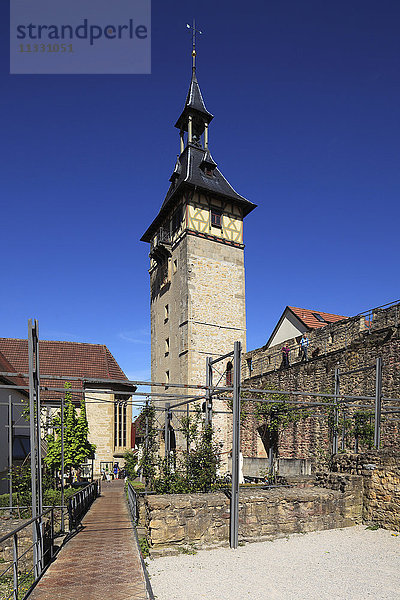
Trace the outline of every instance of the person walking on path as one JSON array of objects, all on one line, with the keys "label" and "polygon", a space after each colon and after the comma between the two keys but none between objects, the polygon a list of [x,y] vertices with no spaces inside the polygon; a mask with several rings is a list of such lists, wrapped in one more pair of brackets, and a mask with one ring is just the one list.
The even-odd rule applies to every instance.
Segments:
[{"label": "person walking on path", "polygon": [[286,342],[282,348],[282,364],[283,368],[288,368],[289,366],[289,358],[290,348]]},{"label": "person walking on path", "polygon": [[302,337],[300,342],[301,358],[301,362],[305,361],[306,363],[308,359],[307,355],[309,344],[309,340],[305,332]]}]

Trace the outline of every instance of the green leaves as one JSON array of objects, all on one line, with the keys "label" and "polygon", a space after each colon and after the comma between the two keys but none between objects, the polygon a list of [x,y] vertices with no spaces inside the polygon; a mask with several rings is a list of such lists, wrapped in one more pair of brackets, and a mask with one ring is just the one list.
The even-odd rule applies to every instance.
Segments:
[{"label": "green leaves", "polygon": [[[265,440],[268,447],[273,448],[275,454],[278,454],[279,437],[286,428],[290,425],[296,423],[305,418],[309,415],[308,410],[287,402],[287,396],[280,394],[265,394],[264,398],[273,402],[260,402],[252,403],[255,416],[259,425],[259,429],[260,433]],[[251,401],[246,402],[245,399],[243,402],[248,405]]]},{"label": "green leaves", "polygon": [[[65,389],[64,432],[64,465],[66,469],[77,468],[86,460],[93,457],[96,447],[88,441],[89,430],[88,425],[84,398],[81,399],[79,416],[77,416],[76,409],[72,401],[72,396],[70,390],[71,384],[67,381],[64,385]],[[50,467],[56,470],[61,469],[61,417],[59,412],[53,417],[53,423],[54,433],[46,437],[47,445],[47,453],[44,462]]]},{"label": "green leaves", "polygon": [[160,459],[158,467],[159,475],[154,479],[153,488],[157,493],[185,493],[210,491],[218,480],[217,471],[220,462],[219,447],[213,440],[213,430],[211,426],[202,424],[202,416],[201,411],[196,411],[195,415],[181,418],[181,431],[189,441],[188,445],[189,449],[182,452],[172,465],[173,460]]},{"label": "green leaves", "polygon": [[136,468],[138,463],[138,455],[131,450],[126,451],[123,456],[125,463],[125,467],[126,474],[129,480],[133,481],[137,476],[136,472]]},{"label": "green leaves", "polygon": [[150,404],[149,404],[141,411],[142,418],[141,422],[142,424],[142,428],[145,428],[145,439],[143,453],[139,463],[141,469],[145,480],[146,486],[153,487],[156,469],[157,434],[157,431],[155,427],[155,408]]}]

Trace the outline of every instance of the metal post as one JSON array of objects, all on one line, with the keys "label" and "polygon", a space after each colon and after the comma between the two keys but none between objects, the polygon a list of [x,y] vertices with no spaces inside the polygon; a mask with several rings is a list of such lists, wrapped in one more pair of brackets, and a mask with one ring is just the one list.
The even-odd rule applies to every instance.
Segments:
[{"label": "metal post", "polygon": [[170,413],[169,406],[170,408],[170,403],[166,403],[165,406],[165,425],[164,429],[165,445],[165,453],[166,465],[168,469],[169,464],[170,446],[169,425]]},{"label": "metal post", "polygon": [[17,534],[14,534],[13,539],[13,600],[18,600],[18,543]]},{"label": "metal post", "polygon": [[346,412],[344,408],[343,410],[343,422],[342,431],[341,450],[344,451],[345,449],[345,444],[346,426]]},{"label": "metal post", "polygon": [[337,454],[338,450],[338,431],[339,421],[338,400],[338,396],[340,392],[340,373],[338,368],[335,368],[335,386],[334,413],[333,435],[332,444],[332,455]]},{"label": "metal post", "polygon": [[50,523],[51,525],[50,550],[50,557],[51,561],[53,559],[54,551],[54,508],[51,508],[51,519]]},{"label": "metal post", "polygon": [[61,514],[61,532],[64,532],[65,525],[64,516],[64,504],[65,500],[64,495],[64,477],[65,473],[64,456],[64,394],[61,397],[61,507],[62,505]]},{"label": "metal post", "polygon": [[375,405],[375,416],[374,439],[374,445],[376,449],[379,449],[380,443],[381,413],[382,395],[382,358],[378,357],[376,361],[376,382]]},{"label": "metal post", "polygon": [[[40,515],[43,511],[42,477],[41,445],[41,413],[40,390],[40,379],[39,356],[39,336],[38,321],[35,319],[35,375],[36,409],[37,446],[37,478],[38,484],[37,488],[38,496],[38,512]],[[42,522],[40,520],[40,527],[42,526]]]},{"label": "metal post", "polygon": [[10,393],[9,397],[8,414],[8,424],[9,428],[8,432],[9,442],[9,453],[8,451],[9,459],[9,497],[10,517],[12,517],[13,497],[13,482],[12,478],[13,456],[13,433],[12,410],[12,396]]},{"label": "metal post", "polygon": [[232,454],[232,487],[230,513],[230,548],[238,548],[239,509],[239,464],[240,442],[240,395],[241,355],[241,342],[235,342],[234,347],[233,391],[233,431]]},{"label": "metal post", "polygon": [[190,414],[189,403],[187,403],[186,408],[187,428],[186,444],[186,448],[187,454],[189,454],[190,446],[190,436],[189,425],[190,421],[189,420]]},{"label": "metal post", "polygon": [[[148,399],[146,399],[145,408],[145,440],[144,447],[145,445],[144,452],[145,452],[146,460],[147,462],[148,452],[148,444],[149,426],[148,409],[149,403]],[[141,467],[140,471],[140,475],[139,478],[141,483],[143,480],[143,470]],[[147,481],[145,481],[145,489],[147,492]]]},{"label": "metal post", "polygon": [[[35,378],[34,371],[35,367],[34,354],[34,340],[32,319],[28,320],[28,346],[29,368],[29,410],[30,432],[31,477],[32,509],[32,518],[34,519],[38,516],[37,507],[37,444],[35,422]],[[37,566],[37,530],[34,522],[32,526],[33,544],[33,553],[34,575],[36,579],[38,577]]]},{"label": "metal post", "polygon": [[206,395],[206,426],[211,425],[212,423],[212,394],[210,388],[212,385],[212,372],[211,357],[206,357],[206,384],[207,388]]},{"label": "metal post", "polygon": [[268,457],[269,473],[272,478],[273,472],[273,465],[274,459],[273,448],[271,445],[268,450]]}]

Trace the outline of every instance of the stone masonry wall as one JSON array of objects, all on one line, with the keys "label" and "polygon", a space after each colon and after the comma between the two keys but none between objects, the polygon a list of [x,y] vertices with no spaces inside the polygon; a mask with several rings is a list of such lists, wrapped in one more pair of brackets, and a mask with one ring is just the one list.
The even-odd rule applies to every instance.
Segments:
[{"label": "stone masonry wall", "polygon": [[363,520],[367,522],[373,522],[384,528],[400,531],[400,453],[389,449],[381,452],[372,451],[362,454],[342,455],[340,454],[334,457],[332,468],[340,473],[347,473],[361,475],[363,479],[364,494],[363,503]]},{"label": "stone masonry wall", "polygon": [[[310,360],[306,363],[297,363],[286,369],[280,369],[252,377],[243,381],[243,387],[306,391],[325,393],[334,393],[334,368],[339,366],[342,371],[370,365],[370,370],[341,376],[341,393],[349,394],[375,396],[375,363],[378,356],[383,358],[383,397],[400,398],[400,341],[399,326],[395,324],[397,316],[395,306],[385,311],[380,311],[376,318],[376,329],[365,335],[354,335],[352,341],[345,347]],[[320,453],[329,453],[331,441],[326,409],[316,408],[312,410],[312,416],[287,428],[281,436],[279,453],[282,458],[317,458]],[[382,447],[400,447],[398,420],[390,420],[387,416],[383,418],[381,440]],[[257,424],[251,415],[242,427],[242,450],[245,456],[252,456],[257,442],[255,431]],[[319,402],[316,397],[302,397],[306,401]],[[355,440],[347,439],[347,447],[350,451]],[[362,401],[361,405],[370,405],[373,413],[373,401]],[[400,401],[392,405],[400,409]],[[381,329],[377,317],[381,317]]]},{"label": "stone masonry wall", "polygon": [[[400,303],[385,309],[374,309],[370,314],[352,317],[325,326],[307,333],[309,340],[309,358],[318,348],[318,356],[324,356],[347,348],[354,342],[359,342],[368,337],[371,333],[388,328],[398,328],[400,324]],[[268,348],[265,346],[248,352],[244,355],[242,365],[242,379],[253,378],[280,369],[282,360],[281,349],[282,344]],[[290,348],[290,363],[294,364],[300,362],[299,352],[301,335],[297,337],[287,340]]]},{"label": "stone masonry wall", "polygon": [[[330,482],[324,482],[324,487],[302,488],[302,489],[282,487],[268,490],[256,489],[241,489],[239,505],[239,540],[244,541],[256,541],[278,537],[292,533],[301,533],[325,529],[350,526],[361,522],[362,514],[362,476],[341,476],[341,485],[337,484],[338,474],[332,474]],[[154,496],[150,495],[141,499],[141,525],[146,524],[152,555],[192,544],[198,547],[210,547],[229,544],[229,500],[224,493],[212,493],[208,494],[185,494]],[[337,489],[329,489],[330,485]]]}]

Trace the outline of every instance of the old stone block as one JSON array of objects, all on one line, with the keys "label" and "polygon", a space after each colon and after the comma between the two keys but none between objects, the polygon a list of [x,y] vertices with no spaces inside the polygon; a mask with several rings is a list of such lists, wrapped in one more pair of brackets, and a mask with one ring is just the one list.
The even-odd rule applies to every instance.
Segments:
[{"label": "old stone block", "polygon": [[155,496],[148,496],[148,501],[147,499],[149,510],[151,510],[164,509],[171,505],[171,499],[164,496],[159,496],[153,495]]}]

